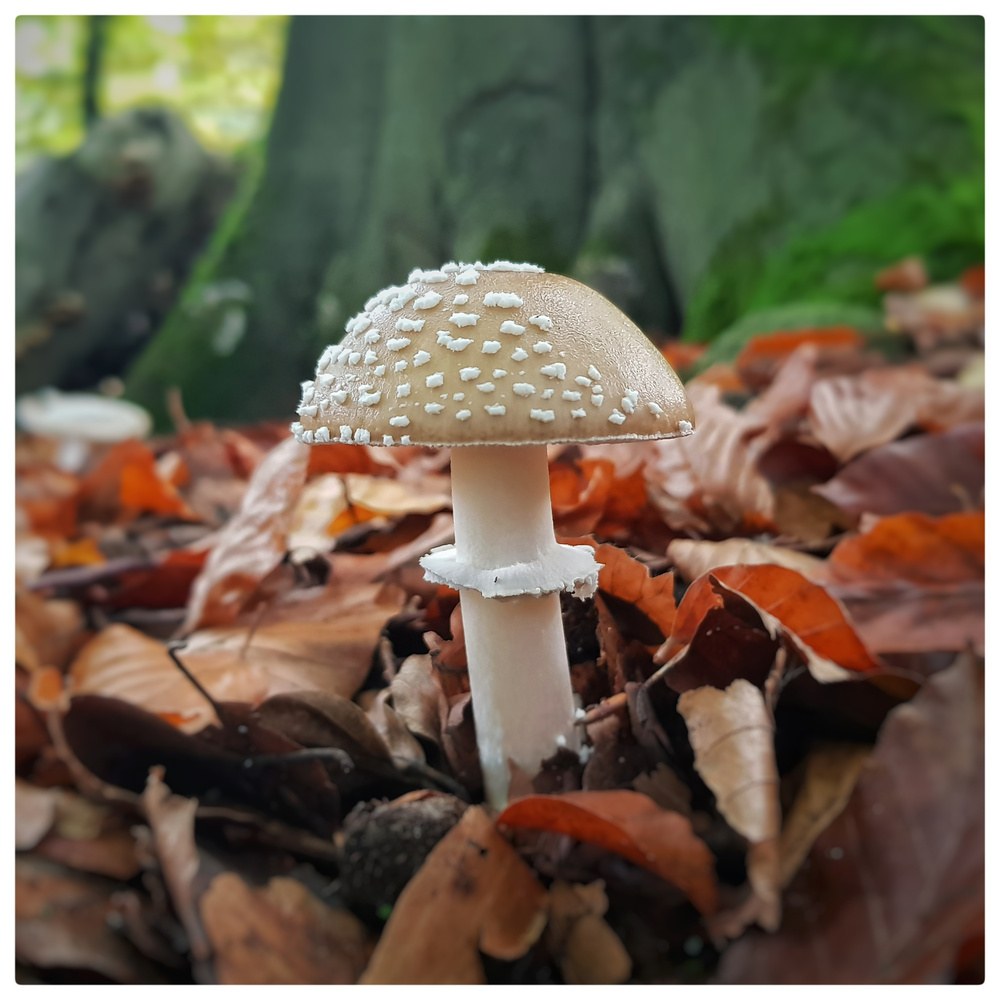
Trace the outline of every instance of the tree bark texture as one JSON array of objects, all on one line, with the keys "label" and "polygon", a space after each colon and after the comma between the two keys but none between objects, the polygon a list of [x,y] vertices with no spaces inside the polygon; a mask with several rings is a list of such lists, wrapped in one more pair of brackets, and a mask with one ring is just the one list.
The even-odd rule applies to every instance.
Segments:
[{"label": "tree bark texture", "polygon": [[170,320],[130,373],[129,393],[162,416],[165,389],[179,385],[192,416],[245,420],[292,416],[302,380],[311,377],[317,357],[375,290],[450,259],[527,259],[582,280],[604,292],[652,334],[713,337],[748,312],[791,301],[876,301],[870,279],[877,267],[914,252],[944,266],[981,257],[983,164],[979,124],[984,60],[982,18],[402,17],[296,17],[291,20],[283,85],[257,190],[231,211],[211,255]]}]

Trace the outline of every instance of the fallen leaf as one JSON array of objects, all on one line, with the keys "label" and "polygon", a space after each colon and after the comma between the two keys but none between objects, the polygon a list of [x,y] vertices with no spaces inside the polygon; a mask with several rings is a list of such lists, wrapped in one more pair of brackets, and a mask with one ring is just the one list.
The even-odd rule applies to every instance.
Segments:
[{"label": "fallen leaf", "polygon": [[183,630],[187,634],[202,626],[232,624],[261,580],[279,564],[287,548],[287,536],[295,503],[304,485],[310,448],[290,438],[269,452],[251,478],[239,510],[222,529],[202,572],[194,583]]},{"label": "fallen leaf", "polygon": [[718,899],[713,857],[705,844],[692,831],[690,821],[678,813],[665,811],[644,795],[627,789],[530,796],[512,802],[497,818],[497,822],[511,827],[548,830],[571,836],[578,840],[597,845],[657,874],[683,891],[700,912],[707,914],[714,911]]},{"label": "fallen leaf", "polygon": [[737,592],[750,601],[766,625],[772,619],[806,661],[813,675],[819,680],[842,679],[836,668],[863,673],[878,669],[879,665],[858,637],[839,603],[823,589],[794,570],[775,565],[719,567],[694,582],[688,589],[680,605],[672,634],[656,655],[656,662],[666,663],[675,658],[683,647],[691,643],[707,612],[721,603],[716,584]]},{"label": "fallen leaf", "polygon": [[360,982],[367,984],[476,984],[486,982],[479,952],[509,961],[524,955],[545,928],[549,895],[481,808],[474,805],[438,844],[401,894]]},{"label": "fallen leaf", "polygon": [[559,965],[567,985],[612,985],[626,982],[631,974],[632,962],[620,939],[604,920],[608,905],[603,882],[599,880],[587,886],[556,880],[550,888],[551,905],[546,940]]},{"label": "fallen leaf", "polygon": [[199,962],[209,957],[211,948],[198,913],[194,884],[200,865],[200,859],[194,836],[194,822],[198,804],[197,800],[173,794],[163,782],[164,768],[151,768],[141,800],[142,806],[152,831],[155,848],[163,876],[176,912],[185,930],[192,955]]},{"label": "fallen leaf", "polygon": [[888,717],[846,809],[821,834],[810,851],[809,858],[786,892],[787,918],[777,935],[750,933],[723,954],[717,979],[722,983],[810,984],[936,983],[944,980],[971,928],[981,925],[985,903],[984,870],[984,678],[982,662],[965,654],[953,666],[933,676],[911,702],[895,708]]},{"label": "fallen leaf", "polygon": [[[269,621],[252,630],[245,627],[204,629],[192,635],[177,653],[184,665],[216,700],[258,704],[269,696],[300,691],[316,691],[352,698],[369,670],[380,632],[400,604],[387,601],[378,585],[353,591],[351,608],[338,615],[333,604],[327,606],[333,617],[328,621]],[[165,645],[126,625],[114,624],[104,629],[78,654],[69,672],[69,691],[74,696],[88,694],[119,698],[169,719],[190,734],[217,720],[213,709],[173,662]]]},{"label": "fallen leaf", "polygon": [[789,330],[783,330],[757,335],[749,339],[736,358],[735,367],[740,376],[748,385],[760,387],[770,381],[776,369],[791,355],[804,346],[816,347],[817,356],[858,355],[865,344],[865,339],[855,328],[844,325]]},{"label": "fallen leaf", "polygon": [[819,375],[817,367],[820,355],[820,346],[808,339],[795,348],[781,363],[768,387],[746,405],[746,413],[763,420],[772,426],[780,426],[804,415],[808,407],[811,390]]},{"label": "fallen leaf", "polygon": [[782,827],[780,845],[781,869],[781,884],[786,887],[798,871],[817,838],[846,807],[871,751],[868,746],[841,743],[821,745],[811,750],[806,760],[803,784],[799,791]]},{"label": "fallen leaf", "polygon": [[666,554],[686,580],[692,581],[722,566],[773,564],[797,571],[808,580],[817,581],[827,578],[826,562],[812,555],[781,546],[740,538],[730,538],[720,541],[676,539],[668,545]]},{"label": "fallen leaf", "polygon": [[904,513],[881,518],[865,532],[840,541],[831,553],[828,562],[832,576],[841,580],[869,579],[888,580],[906,580],[923,586],[983,579],[985,572],[985,511],[973,511],[933,517],[920,513]]},{"label": "fallen leaf", "polygon": [[58,791],[40,788],[16,777],[14,810],[15,826],[15,848],[19,851],[31,849],[43,838],[55,822]]},{"label": "fallen leaf", "polygon": [[931,431],[943,430],[959,424],[983,420],[984,413],[983,393],[948,381],[933,378],[918,366],[867,370],[855,375],[824,379],[814,384],[810,395],[808,427],[813,436],[844,462],[863,452],[892,442],[911,426],[918,426]]},{"label": "fallen leaf", "polygon": [[771,488],[757,466],[757,460],[771,442],[772,436],[764,433],[765,425],[761,419],[737,411],[724,404],[716,388],[692,383],[688,388],[688,396],[697,416],[697,433],[690,436],[654,442],[652,457],[645,471],[650,500],[671,528],[681,531],[691,527],[704,531],[712,529],[728,532],[745,529],[757,531],[773,528],[774,498]]},{"label": "fallen leaf", "polygon": [[[87,644],[74,661],[68,676],[68,688],[72,696],[97,695],[121,699],[160,715],[178,717],[182,730],[195,733],[209,723],[217,721],[214,710],[173,662],[163,644],[126,625],[112,624],[100,632]],[[191,669],[201,683],[220,701],[259,701],[266,695],[268,681],[262,672],[245,664],[237,671],[231,670],[231,664],[211,663],[212,669]]]},{"label": "fallen leaf", "polygon": [[600,565],[598,586],[601,591],[636,607],[659,628],[664,637],[669,635],[674,621],[675,611],[673,574],[669,573],[651,577],[649,567],[631,557],[622,549],[610,544],[598,544],[588,539],[561,539],[566,543],[577,545],[589,545],[593,548],[596,562]]},{"label": "fallen leaf", "polygon": [[936,515],[981,507],[984,484],[985,437],[983,424],[970,423],[941,433],[918,435],[877,448],[851,462],[827,483],[812,487],[814,491],[847,512],[857,515],[868,513],[887,515],[911,510]]},{"label": "fallen leaf", "polygon": [[44,969],[66,969],[79,978],[81,969],[90,971],[117,983],[130,984],[156,983],[162,981],[156,970],[112,929],[109,919],[113,912],[112,896],[120,887],[120,883],[73,872],[29,855],[15,858],[14,911],[15,958],[18,962]]},{"label": "fallen leaf", "polygon": [[608,460],[580,459],[571,463],[560,461],[551,464],[549,468],[550,492],[554,523],[557,533],[567,535],[580,535],[592,533],[602,518],[614,480],[614,465]]},{"label": "fallen leaf", "polygon": [[84,631],[84,619],[79,605],[74,601],[59,599],[45,599],[27,590],[15,588],[15,630],[17,662],[28,671],[47,666],[63,669],[79,645]]},{"label": "fallen leaf", "polygon": [[370,951],[364,926],[350,912],[327,907],[297,880],[281,877],[271,878],[265,886],[251,887],[234,872],[223,872],[214,878],[200,901],[199,912],[214,953],[214,967],[219,984],[225,985],[348,985],[356,983]]},{"label": "fallen leaf", "polygon": [[751,843],[747,861],[747,877],[753,892],[753,906],[741,915],[740,924],[754,919],[767,930],[776,930],[781,921],[780,871],[777,841],[780,830],[779,780],[774,749],[774,723],[759,689],[745,680],[737,679],[723,691],[710,686],[683,692],[676,707],[685,721],[695,757],[695,769],[715,795],[717,808],[732,828]]}]

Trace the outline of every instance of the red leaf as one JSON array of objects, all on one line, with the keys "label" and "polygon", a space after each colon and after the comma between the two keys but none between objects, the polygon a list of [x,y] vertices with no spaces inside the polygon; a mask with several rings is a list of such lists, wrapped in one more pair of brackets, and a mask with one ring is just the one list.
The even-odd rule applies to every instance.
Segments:
[{"label": "red leaf", "polygon": [[611,851],[656,874],[680,888],[703,914],[713,913],[718,902],[713,857],[707,846],[692,831],[690,822],[678,813],[661,809],[645,795],[625,790],[527,796],[512,803],[497,817],[497,823],[517,828],[541,829],[565,834]]},{"label": "red leaf", "polygon": [[690,643],[700,623],[710,609],[721,606],[722,601],[712,588],[711,580],[713,576],[726,586],[741,593],[762,610],[773,616],[816,653],[846,669],[863,672],[878,669],[878,665],[856,634],[841,605],[825,590],[795,571],[781,566],[765,565],[719,567],[695,581],[685,594],[678,611],[674,628],[668,642],[657,656],[658,662],[666,662],[681,647]]}]

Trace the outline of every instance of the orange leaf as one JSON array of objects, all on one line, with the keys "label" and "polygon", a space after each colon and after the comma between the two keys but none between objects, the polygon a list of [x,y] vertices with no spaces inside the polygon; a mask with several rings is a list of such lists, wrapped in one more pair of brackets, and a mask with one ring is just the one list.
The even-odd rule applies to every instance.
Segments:
[{"label": "orange leaf", "polygon": [[483,809],[473,805],[466,810],[461,820],[435,847],[400,896],[361,981],[365,984],[481,984],[486,980],[479,952],[509,961],[521,957],[538,938],[545,924],[549,895],[515,851],[499,833]]},{"label": "orange leaf", "polygon": [[846,669],[862,672],[879,669],[878,664],[858,637],[839,602],[818,585],[812,583],[795,570],[775,565],[720,566],[695,581],[685,594],[678,611],[673,632],[657,658],[658,662],[667,662],[680,647],[690,643],[705,614],[712,608],[721,606],[721,599],[712,588],[712,578],[743,595],[762,611],[772,616],[818,655]]},{"label": "orange leaf", "polygon": [[756,336],[750,339],[738,355],[735,364],[738,371],[742,372],[761,360],[778,360],[790,354],[804,343],[816,344],[820,349],[839,350],[855,350],[861,348],[865,342],[863,336],[852,327],[841,325],[830,327],[801,329],[793,331],[780,331]]},{"label": "orange leaf", "polygon": [[606,537],[612,536],[624,531],[641,515],[648,503],[644,469],[644,465],[640,465],[628,476],[615,479],[612,483],[602,517],[595,530],[600,535]]},{"label": "orange leaf", "polygon": [[380,467],[373,462],[367,447],[340,443],[332,443],[309,448],[307,472],[308,477],[329,473],[347,473],[378,474]]},{"label": "orange leaf", "polygon": [[100,564],[106,561],[95,540],[89,536],[73,542],[59,544],[54,547],[51,565],[56,568],[85,565]]},{"label": "orange leaf", "polygon": [[178,516],[186,519],[197,520],[196,516],[177,492],[176,488],[158,475],[154,456],[151,451],[143,446],[141,451],[137,449],[134,455],[121,470],[119,497],[122,507],[128,510]]},{"label": "orange leaf", "polygon": [[682,890],[703,915],[714,912],[717,904],[717,885],[714,872],[714,858],[705,843],[693,833],[690,822],[678,813],[661,809],[647,796],[627,790],[573,792],[557,795],[531,795],[513,802],[497,817],[497,823],[519,828],[541,829],[565,834],[611,851],[660,876]]},{"label": "orange leaf", "polygon": [[612,486],[614,475],[614,465],[606,460],[581,459],[572,463],[556,462],[550,466],[549,473],[554,521],[558,532],[575,535],[586,534],[594,531],[604,512]]},{"label": "orange leaf", "polygon": [[838,576],[909,580],[916,583],[929,584],[982,579],[985,566],[985,511],[973,511],[933,517],[922,513],[909,512],[881,518],[867,533],[842,540],[831,553],[828,563]]},{"label": "orange leaf", "polygon": [[647,567],[631,557],[622,549],[610,544],[599,544],[586,539],[561,539],[565,544],[587,544],[594,548],[596,561],[602,565],[599,575],[599,588],[607,594],[634,605],[659,627],[665,637],[669,636],[673,628],[676,611],[675,607],[673,574],[669,572],[652,578]]},{"label": "orange leaf", "polygon": [[674,340],[663,345],[660,349],[663,356],[677,372],[692,366],[704,353],[708,346],[706,343],[692,343],[684,341]]}]

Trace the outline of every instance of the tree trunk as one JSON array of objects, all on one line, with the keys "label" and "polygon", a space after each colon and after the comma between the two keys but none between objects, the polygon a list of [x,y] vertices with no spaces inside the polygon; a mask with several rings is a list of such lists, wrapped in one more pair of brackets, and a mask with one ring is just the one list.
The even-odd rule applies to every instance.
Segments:
[{"label": "tree trunk", "polygon": [[293,17],[283,80],[259,185],[231,213],[183,302],[130,374],[129,393],[162,416],[165,390],[177,384],[191,416],[238,420],[293,416],[300,388],[325,346],[342,338],[344,322],[381,286],[402,282],[412,267],[434,267],[449,259],[524,259],[579,278],[604,292],[653,335],[714,336],[747,312],[795,301],[876,303],[871,277],[878,267],[915,252],[946,271],[981,258],[983,245],[983,23],[981,18],[415,17]]}]

